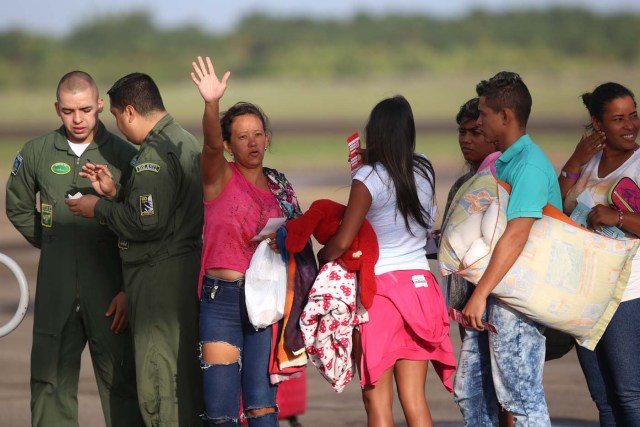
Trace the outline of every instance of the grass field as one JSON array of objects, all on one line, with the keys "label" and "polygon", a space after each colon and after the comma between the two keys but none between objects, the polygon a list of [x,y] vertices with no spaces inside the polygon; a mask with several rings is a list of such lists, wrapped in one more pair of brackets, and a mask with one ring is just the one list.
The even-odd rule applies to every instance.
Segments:
[{"label": "grass field", "polygon": [[[454,117],[461,103],[474,96],[476,82],[489,76],[478,76],[466,71],[451,75],[426,75],[410,79],[314,81],[290,80],[236,80],[232,78],[222,104],[222,109],[239,100],[249,100],[262,106],[269,116],[275,130],[273,147],[266,163],[278,168],[319,171],[343,167],[345,149],[344,140],[352,131],[362,131],[371,107],[382,98],[400,93],[406,96],[412,105],[417,124],[425,131],[418,138],[419,151],[426,153],[436,164],[462,164],[456,141]],[[618,81],[633,89],[637,79],[636,69],[608,68],[603,65],[578,72],[523,74],[534,100],[531,118],[531,130],[533,138],[552,157],[566,158],[573,148],[581,132],[581,126],[588,118],[579,98],[580,94],[607,80]],[[28,91],[9,90],[0,92],[0,135],[12,135],[0,138],[0,170],[7,170],[19,146],[24,140],[58,126],[60,122],[53,110],[57,77],[52,77],[51,89]],[[160,85],[167,109],[180,123],[194,132],[199,134],[202,109],[202,102],[188,74],[188,63],[185,67],[185,80],[182,84]],[[100,116],[108,127],[115,130],[115,126],[106,101],[105,112]],[[322,122],[322,132],[314,130],[305,131],[305,124]],[[99,82],[103,94],[110,86],[111,82]],[[280,132],[281,124],[287,124],[288,132]],[[438,124],[433,132],[429,132],[431,124]],[[548,123],[553,125],[553,132],[549,132]]]},{"label": "grass field", "polygon": [[[277,168],[298,179],[311,192],[303,197],[307,202],[321,196],[344,200],[344,189],[349,184],[345,139],[352,131],[362,131],[371,107],[382,98],[400,93],[406,96],[412,105],[417,123],[423,131],[418,136],[418,151],[425,153],[434,164],[438,186],[438,204],[443,206],[447,191],[455,178],[465,172],[464,164],[458,147],[454,119],[460,104],[475,95],[474,88],[478,80],[490,76],[477,76],[468,73],[453,75],[436,75],[404,80],[335,81],[265,80],[232,80],[223,101],[222,109],[239,100],[249,100],[261,105],[269,115],[274,129],[273,143],[265,160],[265,165]],[[604,80],[613,80],[628,84],[635,83],[633,70],[609,69],[587,70],[579,74],[524,75],[534,98],[530,133],[559,169],[574,148],[587,118],[578,96]],[[50,90],[0,92],[0,170],[0,176],[7,176],[19,147],[28,139],[59,126],[60,122],[53,109],[57,81],[52,81]],[[160,85],[167,109],[181,124],[192,130],[198,139],[202,140],[200,129],[202,102],[185,69],[185,83],[174,85]],[[117,130],[106,101],[106,111],[100,116],[109,129]],[[320,129],[305,130],[307,125],[321,123]],[[547,121],[556,124],[551,132],[544,125]],[[110,83],[99,83],[104,94]],[[280,132],[282,122],[286,124],[287,131]]]},{"label": "grass field", "polygon": [[[312,201],[321,198],[327,198],[346,204],[349,192],[349,168],[346,158],[347,150],[344,135],[328,134],[310,136],[287,134],[276,139],[265,159],[265,165],[286,173],[296,189],[302,208],[306,209]],[[436,199],[440,210],[444,208],[448,191],[455,179],[466,171],[455,133],[447,134],[419,134],[418,139],[418,151],[425,153],[433,163],[436,176]],[[549,156],[558,172],[577,143],[578,132],[574,135],[567,133],[544,133],[532,136]],[[15,138],[1,140],[0,149],[0,181],[4,186],[16,154],[25,141]],[[442,217],[437,217],[436,226],[440,224]],[[0,200],[5,199],[3,190]]]},{"label": "grass field", "polygon": [[[231,78],[227,92],[222,103],[223,109],[240,100],[255,102],[267,112],[274,124],[281,122],[345,121],[363,125],[373,105],[382,98],[398,94],[404,95],[412,105],[417,122],[442,121],[452,123],[459,106],[468,99],[475,96],[475,83],[491,75],[479,75],[465,70],[454,75],[436,74],[403,79],[367,80],[242,80]],[[577,121],[586,119],[584,108],[579,99],[579,95],[605,81],[616,81],[629,86],[633,90],[637,85],[638,69],[601,65],[578,72],[522,73],[534,100],[531,120]],[[0,130],[9,127],[31,128],[41,126],[46,128],[58,124],[53,107],[58,76],[52,76],[49,88],[30,91],[8,89],[0,92]],[[199,123],[202,111],[202,102],[189,76],[189,66],[185,63],[185,78],[183,84],[159,84],[167,109],[184,125]],[[113,82],[99,82],[103,95]],[[501,70],[498,64],[495,71]]]},{"label": "grass field", "polygon": [[[328,174],[335,170],[348,170],[346,159],[347,150],[344,135],[330,134],[314,135],[310,136],[304,135],[288,134],[276,138],[265,159],[265,164],[269,166],[284,170],[306,171],[310,173]],[[462,168],[463,162],[457,142],[457,137],[455,133],[449,134],[418,134],[417,150],[426,154],[437,168],[441,165],[453,166],[458,165]],[[579,137],[579,129],[573,134],[567,132],[542,133],[538,136],[532,135],[536,141],[553,160],[567,158],[573,149]],[[26,140],[13,137],[1,139],[0,148],[0,172],[4,174],[8,173],[17,152]],[[196,135],[197,139],[202,140],[201,135]],[[449,173],[456,173],[459,171],[450,171]]]}]

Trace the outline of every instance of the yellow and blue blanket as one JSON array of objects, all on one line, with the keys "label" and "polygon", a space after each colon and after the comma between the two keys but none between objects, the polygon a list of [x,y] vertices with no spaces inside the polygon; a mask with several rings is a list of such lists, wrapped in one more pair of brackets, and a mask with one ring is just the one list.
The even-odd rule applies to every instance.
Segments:
[{"label": "yellow and blue blanket", "polygon": [[[638,239],[615,239],[598,234],[580,226],[549,204],[543,211],[543,218],[535,221],[528,240],[520,256],[492,293],[510,306],[535,321],[573,336],[579,344],[589,349],[594,349],[619,304],[629,277],[632,259],[640,244]],[[506,210],[509,198],[509,185],[498,180],[488,170],[477,174],[465,183],[456,194],[443,224],[438,259],[442,275],[458,274],[468,281],[477,284],[489,263],[494,247],[507,226]]]}]

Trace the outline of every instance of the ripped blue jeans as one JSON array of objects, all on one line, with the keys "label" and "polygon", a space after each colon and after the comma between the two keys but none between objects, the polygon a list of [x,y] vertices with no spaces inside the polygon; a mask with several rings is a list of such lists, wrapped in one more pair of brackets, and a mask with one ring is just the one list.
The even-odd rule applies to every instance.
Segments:
[{"label": "ripped blue jeans", "polygon": [[487,314],[489,323],[493,323],[497,329],[497,334],[489,333],[489,344],[492,376],[497,397],[502,407],[513,414],[515,427],[551,427],[543,386],[543,373],[546,339],[543,333],[544,328],[539,324],[507,306],[495,297],[489,297],[487,303]]},{"label": "ripped blue jeans", "polygon": [[487,300],[486,319],[497,328],[497,334],[466,329],[454,385],[454,398],[463,415],[465,426],[498,425],[498,401],[503,408],[513,414],[516,427],[551,427],[550,420],[543,388],[543,371],[545,351],[545,338],[540,325],[507,306],[493,296],[489,296]]},{"label": "ripped blue jeans", "polygon": [[[270,384],[268,369],[273,327],[255,330],[248,318],[244,293],[244,280],[229,282],[205,276],[200,302],[200,346],[209,343],[227,343],[239,349],[240,357],[236,362],[225,364],[209,364],[201,357],[205,411],[203,418],[211,426],[239,426],[238,416],[240,411],[241,394],[244,411],[255,409],[276,407],[277,386]],[[278,427],[277,411],[254,417],[246,416],[250,427]]]},{"label": "ripped blue jeans", "polygon": [[454,400],[461,410],[465,427],[484,426],[498,426],[498,403],[492,377],[488,331],[480,331],[470,328],[466,328],[462,340],[458,365],[454,381]]}]

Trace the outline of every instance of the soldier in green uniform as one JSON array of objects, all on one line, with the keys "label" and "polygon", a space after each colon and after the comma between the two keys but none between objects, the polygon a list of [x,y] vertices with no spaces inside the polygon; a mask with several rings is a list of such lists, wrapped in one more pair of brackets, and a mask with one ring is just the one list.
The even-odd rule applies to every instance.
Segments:
[{"label": "soldier in green uniform", "polygon": [[199,417],[202,412],[202,383],[198,355],[198,309],[197,289],[200,266],[203,211],[199,166],[200,147],[195,138],[177,124],[165,109],[158,88],[149,76],[141,73],[134,73],[119,79],[109,91],[112,113],[121,132],[132,142],[140,147],[131,178],[123,189],[124,199],[120,201],[109,199],[115,192],[107,170],[101,165],[85,164],[86,175],[104,197],[89,196],[66,201],[71,211],[77,215],[97,218],[105,222],[120,238],[119,242],[134,338],[138,391],[142,414],[148,426],[186,426],[203,425]]},{"label": "soldier in green uniform", "polygon": [[[81,165],[87,162],[106,164],[115,182],[124,183],[130,176],[136,151],[132,145],[107,131],[98,117],[104,106],[94,80],[86,72],[74,71],[63,76],[57,87],[55,109],[64,124],[59,129],[27,142],[16,157],[6,186],[6,213],[12,223],[31,244],[41,249],[36,291],[31,366],[31,396],[32,426],[78,426],[78,407],[77,394],[82,351],[88,342],[105,419],[107,426],[137,426],[142,424],[136,393],[134,359],[116,235],[104,224],[97,221],[73,216],[63,203],[65,198],[78,194],[96,194],[88,180],[78,177]],[[39,192],[39,209],[35,208]]]}]

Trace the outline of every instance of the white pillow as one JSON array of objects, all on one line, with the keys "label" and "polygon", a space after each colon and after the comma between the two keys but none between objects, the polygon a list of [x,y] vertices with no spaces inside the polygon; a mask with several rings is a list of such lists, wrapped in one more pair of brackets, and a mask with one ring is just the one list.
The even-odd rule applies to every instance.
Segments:
[{"label": "white pillow", "polygon": [[490,248],[484,240],[484,237],[478,237],[471,245],[469,249],[465,255],[462,260],[464,267],[467,267],[485,256],[490,252]]},{"label": "white pillow", "polygon": [[450,234],[451,237],[449,242],[453,250],[460,259],[464,257],[475,240],[481,237],[481,227],[483,216],[483,212],[478,212],[471,215],[462,222],[456,226],[454,232]]},{"label": "white pillow", "polygon": [[497,197],[489,206],[485,212],[482,219],[481,230],[484,241],[487,245],[491,244],[498,221],[498,216],[500,211],[499,202]]}]

